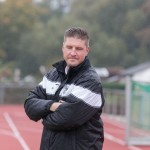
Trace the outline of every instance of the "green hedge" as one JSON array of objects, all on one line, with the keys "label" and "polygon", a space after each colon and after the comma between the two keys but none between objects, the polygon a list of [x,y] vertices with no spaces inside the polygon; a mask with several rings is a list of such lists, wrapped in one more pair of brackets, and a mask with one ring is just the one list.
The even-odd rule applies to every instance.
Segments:
[{"label": "green hedge", "polygon": [[125,89],[125,85],[121,83],[104,83],[106,82],[102,83],[103,87],[103,88],[110,89],[117,89],[124,90]]}]

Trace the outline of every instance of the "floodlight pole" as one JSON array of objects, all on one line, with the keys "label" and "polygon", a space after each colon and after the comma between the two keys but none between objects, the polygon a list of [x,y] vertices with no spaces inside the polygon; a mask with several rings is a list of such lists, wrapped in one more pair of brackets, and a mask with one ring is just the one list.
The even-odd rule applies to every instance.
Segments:
[{"label": "floodlight pole", "polygon": [[130,109],[131,105],[131,76],[127,76],[126,79],[126,84],[125,88],[126,86],[125,91],[126,105],[126,127],[125,140],[127,145],[130,145],[130,134],[131,122],[130,124],[131,118],[131,111],[130,113],[131,107]]}]

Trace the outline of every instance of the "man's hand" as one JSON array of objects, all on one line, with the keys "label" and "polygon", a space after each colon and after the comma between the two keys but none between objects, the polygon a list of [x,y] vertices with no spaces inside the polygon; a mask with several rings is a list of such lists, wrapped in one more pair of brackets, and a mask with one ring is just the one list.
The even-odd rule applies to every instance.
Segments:
[{"label": "man's hand", "polygon": [[63,103],[57,102],[55,102],[51,105],[50,110],[54,112],[55,110],[56,112],[56,109]]},{"label": "man's hand", "polygon": [[56,110],[64,101],[63,100],[59,100],[59,102],[55,102],[51,105],[50,109],[52,112],[56,111]]}]

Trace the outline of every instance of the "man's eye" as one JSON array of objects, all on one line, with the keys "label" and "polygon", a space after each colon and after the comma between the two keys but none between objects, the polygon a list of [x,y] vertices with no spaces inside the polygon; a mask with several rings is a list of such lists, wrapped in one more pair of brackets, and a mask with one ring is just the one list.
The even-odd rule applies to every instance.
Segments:
[{"label": "man's eye", "polygon": [[67,49],[72,49],[72,47],[71,46],[67,46]]},{"label": "man's eye", "polygon": [[79,47],[75,49],[78,50],[79,50],[79,51],[83,49]]}]

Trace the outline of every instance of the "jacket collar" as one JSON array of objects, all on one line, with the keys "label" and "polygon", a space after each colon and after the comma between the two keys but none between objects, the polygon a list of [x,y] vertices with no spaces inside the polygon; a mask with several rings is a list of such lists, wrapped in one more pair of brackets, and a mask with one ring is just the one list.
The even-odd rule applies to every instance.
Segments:
[{"label": "jacket collar", "polygon": [[[68,73],[70,74],[74,74],[80,71],[84,70],[90,66],[90,62],[88,58],[89,57],[85,57],[85,59],[82,63],[75,67],[71,68],[70,68]],[[58,62],[54,64],[53,63],[53,68],[54,66],[57,70],[57,71],[62,73],[65,74],[65,68],[67,64],[65,64],[67,63],[63,60]]]}]

